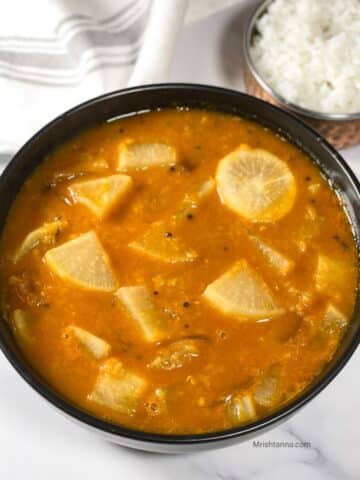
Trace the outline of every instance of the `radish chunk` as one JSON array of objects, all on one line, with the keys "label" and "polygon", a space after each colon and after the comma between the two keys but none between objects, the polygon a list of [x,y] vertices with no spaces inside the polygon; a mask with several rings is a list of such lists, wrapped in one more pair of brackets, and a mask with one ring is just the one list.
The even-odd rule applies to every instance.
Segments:
[{"label": "radish chunk", "polygon": [[160,260],[167,263],[176,263],[191,262],[195,260],[198,256],[196,252],[190,248],[189,248],[167,228],[163,222],[159,221],[152,224],[148,230],[140,237],[129,244],[129,247],[136,251],[156,260]]},{"label": "radish chunk", "polygon": [[107,342],[93,334],[79,327],[73,325],[69,325],[65,330],[65,335],[68,335],[76,340],[80,346],[84,347],[87,352],[96,359],[98,360],[108,356],[111,350],[111,346]]},{"label": "radish chunk", "polygon": [[147,366],[152,369],[156,369],[171,370],[182,367],[193,359],[199,357],[200,353],[200,343],[205,341],[204,340],[194,339],[183,339],[170,344],[170,345],[160,348],[157,355],[154,360]]},{"label": "radish chunk", "polygon": [[245,321],[277,316],[285,312],[277,306],[268,287],[252,268],[248,264],[246,260],[242,259],[234,264],[230,269],[212,283],[208,285],[203,294],[204,298],[215,308],[224,314],[235,317],[239,321]]},{"label": "radish chunk", "polygon": [[156,143],[137,143],[130,141],[126,141],[120,145],[119,150],[118,171],[125,172],[145,169],[153,167],[164,167],[174,165],[177,163],[177,154],[175,149],[171,146],[164,143],[154,142]]},{"label": "radish chunk", "polygon": [[166,338],[169,332],[169,319],[154,303],[151,292],[144,286],[131,286],[127,287],[122,287],[117,290],[115,294],[132,318],[137,324],[142,332],[144,339],[148,342],[156,342]]},{"label": "radish chunk", "polygon": [[184,197],[180,205],[180,210],[195,208],[197,208],[201,203],[204,200],[211,194],[215,191],[215,180],[211,177],[206,180],[196,185],[197,186],[183,196]]},{"label": "radish chunk", "polygon": [[13,258],[13,262],[16,263],[22,259],[25,255],[35,248],[41,244],[51,245],[55,244],[56,240],[61,232],[67,225],[67,221],[59,219],[49,222],[44,223],[42,226],[32,231],[27,235],[22,243],[18,249],[15,253]]},{"label": "radish chunk", "polygon": [[232,396],[230,400],[227,405],[227,411],[229,416],[231,420],[235,425],[239,424],[253,420],[256,416],[256,411],[253,399],[252,399],[251,395],[242,395],[239,394]]},{"label": "radish chunk", "polygon": [[124,200],[132,188],[132,178],[127,175],[119,174],[92,180],[73,183],[68,189],[75,203],[79,203],[87,207],[94,214],[101,219],[106,217],[112,213]]},{"label": "radish chunk", "polygon": [[274,407],[279,400],[281,395],[281,389],[280,391],[281,381],[281,366],[276,364],[271,366],[264,375],[261,380],[254,392],[254,399],[256,403],[267,408]]},{"label": "radish chunk", "polygon": [[88,395],[88,399],[93,402],[107,407],[120,413],[128,415],[135,413],[139,403],[139,401],[147,386],[146,381],[140,376],[125,369],[122,363],[115,358],[110,358],[104,362],[101,367],[92,392]]},{"label": "radish chunk", "polygon": [[24,311],[20,309],[16,309],[13,313],[12,318],[12,323],[14,328],[15,334],[21,341],[27,341],[31,339],[31,336],[29,330],[29,324],[33,321],[32,317],[29,313]]},{"label": "radish chunk", "polygon": [[109,169],[109,165],[105,158],[101,156],[93,158],[84,160],[76,163],[76,168],[80,170],[81,171],[88,173],[101,173],[108,170]]},{"label": "radish chunk", "polygon": [[266,150],[253,148],[247,145],[241,145],[221,159],[217,168],[216,177],[217,189],[222,203],[228,208],[247,220],[254,222],[275,222],[284,216],[292,209],[296,196],[296,181],[286,162]]},{"label": "radish chunk", "polygon": [[249,237],[257,247],[267,260],[270,265],[281,275],[285,275],[291,271],[294,267],[295,263],[256,236],[250,235]]},{"label": "radish chunk", "polygon": [[181,202],[176,213],[172,215],[171,220],[174,225],[180,224],[190,214],[200,206],[215,190],[215,181],[211,176],[210,178],[196,185],[197,186],[183,196],[184,197]]},{"label": "radish chunk", "polygon": [[91,290],[110,292],[116,289],[116,279],[111,269],[109,259],[98,238],[94,231],[90,231],[75,238],[59,246],[48,251],[45,255],[45,259],[50,269],[64,280],[83,288]]},{"label": "radish chunk", "polygon": [[209,195],[215,191],[216,183],[215,185],[215,180],[211,177],[199,184],[194,193],[192,194],[190,192],[189,197],[193,195],[194,199],[194,201],[199,203],[201,201],[208,197]]},{"label": "radish chunk", "polygon": [[331,296],[338,297],[339,291],[343,291],[343,285],[347,283],[349,276],[348,265],[341,261],[333,259],[325,255],[319,254],[315,274],[315,286],[317,290]]},{"label": "radish chunk", "polygon": [[341,331],[347,326],[348,320],[345,315],[336,308],[333,304],[329,303],[326,308],[323,319],[321,327],[322,330],[328,333],[337,333]]}]

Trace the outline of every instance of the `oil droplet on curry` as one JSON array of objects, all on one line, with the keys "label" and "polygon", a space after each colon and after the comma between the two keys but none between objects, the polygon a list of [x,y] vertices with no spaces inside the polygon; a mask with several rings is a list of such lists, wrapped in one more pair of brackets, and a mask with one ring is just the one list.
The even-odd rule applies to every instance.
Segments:
[{"label": "oil droplet on curry", "polygon": [[295,397],[314,380],[333,356],[350,319],[354,303],[357,276],[355,243],[349,221],[336,193],[309,158],[295,146],[256,123],[233,116],[204,110],[170,109],[128,117],[91,128],[57,149],[45,159],[23,186],[10,211],[2,239],[1,278],[2,308],[20,347],[31,364],[61,395],[97,417],[142,431],[176,434],[211,432],[235,427],[263,417]]}]

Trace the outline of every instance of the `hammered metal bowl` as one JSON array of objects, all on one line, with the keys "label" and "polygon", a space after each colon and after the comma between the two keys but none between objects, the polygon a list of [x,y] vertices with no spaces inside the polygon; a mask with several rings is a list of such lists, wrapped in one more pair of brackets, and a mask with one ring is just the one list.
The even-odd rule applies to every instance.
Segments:
[{"label": "hammered metal bowl", "polygon": [[277,106],[294,114],[313,127],[333,145],[336,149],[342,149],[360,144],[360,113],[344,114],[328,114],[314,111],[301,107],[286,100],[279,93],[275,92],[272,88],[260,74],[251,58],[250,48],[254,38],[258,32],[256,26],[258,19],[265,14],[270,4],[274,0],[265,0],[259,4],[250,17],[245,29],[245,36],[243,44],[244,52],[244,79],[247,92],[252,95],[269,102]]}]

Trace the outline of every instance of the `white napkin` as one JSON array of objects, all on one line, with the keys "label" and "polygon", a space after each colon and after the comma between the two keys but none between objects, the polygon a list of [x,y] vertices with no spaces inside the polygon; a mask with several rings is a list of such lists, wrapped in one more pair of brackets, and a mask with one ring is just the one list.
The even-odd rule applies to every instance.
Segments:
[{"label": "white napkin", "polygon": [[[0,21],[0,161],[6,159],[33,134],[50,120],[66,110],[92,97],[126,86],[140,48],[151,5],[151,0],[3,0]],[[236,3],[236,0],[191,0],[186,17],[187,22],[193,21]]]}]

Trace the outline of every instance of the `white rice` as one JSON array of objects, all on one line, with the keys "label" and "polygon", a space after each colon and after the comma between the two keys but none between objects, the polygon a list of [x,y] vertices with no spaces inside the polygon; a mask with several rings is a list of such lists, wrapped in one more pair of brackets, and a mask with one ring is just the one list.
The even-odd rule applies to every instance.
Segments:
[{"label": "white rice", "polygon": [[267,13],[259,19],[257,25],[260,35],[256,37],[250,53],[253,61],[264,80],[278,93],[287,100],[293,103],[312,110],[328,113],[360,113],[360,0],[275,0],[270,6]]}]

